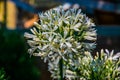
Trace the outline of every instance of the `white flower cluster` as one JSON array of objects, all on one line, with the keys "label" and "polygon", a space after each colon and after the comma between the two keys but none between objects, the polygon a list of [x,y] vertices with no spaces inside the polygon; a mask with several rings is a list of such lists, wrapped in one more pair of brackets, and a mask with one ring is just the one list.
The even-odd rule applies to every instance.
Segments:
[{"label": "white flower cluster", "polygon": [[[39,14],[40,19],[40,23],[35,22],[34,25],[35,23],[36,28],[31,29],[32,33],[33,34],[27,33],[25,33],[25,37],[28,38],[28,42],[31,48],[30,47],[29,52],[31,55],[40,56],[45,62],[48,61],[48,68],[51,73],[53,78],[59,78],[59,63],[60,59],[63,59],[63,74],[64,78],[66,76],[65,73],[69,70],[65,70],[67,69],[66,63],[69,59],[74,60],[74,58],[78,57],[85,51],[90,51],[95,48],[96,34],[96,30],[93,28],[94,24],[95,23],[92,23],[91,19],[90,19],[83,14],[80,9],[78,10],[74,9],[70,9],[66,11],[61,7],[58,8],[60,9],[52,9],[45,12]],[[65,64],[64,63],[65,61]]]},{"label": "white flower cluster", "polygon": [[[70,64],[69,68],[66,72],[66,77],[70,80],[77,80],[75,79],[80,80],[120,80],[120,53],[116,53],[115,55],[113,49],[110,53],[107,49],[105,51],[103,50],[102,49],[100,53],[97,52],[97,56],[96,54],[95,58],[92,56],[90,52],[86,52],[83,54],[85,54],[84,56],[80,56],[77,61],[77,64],[73,62],[71,64],[70,62],[67,64]],[[75,65],[70,65],[73,64]]]}]

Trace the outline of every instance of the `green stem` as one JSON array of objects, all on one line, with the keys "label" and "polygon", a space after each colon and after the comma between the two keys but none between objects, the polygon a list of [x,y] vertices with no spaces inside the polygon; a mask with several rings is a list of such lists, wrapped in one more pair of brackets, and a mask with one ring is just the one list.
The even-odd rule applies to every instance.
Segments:
[{"label": "green stem", "polygon": [[63,60],[62,57],[59,63],[60,71],[60,79],[58,80],[63,80]]}]

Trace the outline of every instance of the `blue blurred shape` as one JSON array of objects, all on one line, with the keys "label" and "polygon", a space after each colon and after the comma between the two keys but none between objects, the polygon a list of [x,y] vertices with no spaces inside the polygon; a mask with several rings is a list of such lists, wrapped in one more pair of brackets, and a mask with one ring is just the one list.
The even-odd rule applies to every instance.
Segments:
[{"label": "blue blurred shape", "polygon": [[[115,7],[116,5],[112,3],[104,2],[103,0],[103,5],[102,3],[101,7],[99,7],[100,3],[99,0],[54,0],[54,2],[68,3],[72,4],[76,4],[76,3],[80,5],[81,6],[85,7],[86,9],[86,11],[89,11],[87,12],[93,14],[94,10],[97,9],[103,10],[106,11],[110,11],[114,12],[115,11]],[[19,7],[29,12],[31,12],[34,13],[32,12],[36,13],[36,11],[34,7],[26,3],[19,0],[10,0],[12,1]]]},{"label": "blue blurred shape", "polygon": [[120,26],[109,26],[105,25],[103,26],[96,26],[97,32],[99,36],[118,36],[116,37],[120,36]]},{"label": "blue blurred shape", "polygon": [[22,8],[22,9],[32,13],[35,13],[36,12],[34,7],[26,3],[19,0],[10,0],[12,1],[17,5],[15,6]]},{"label": "blue blurred shape", "polygon": [[[102,2],[103,2],[102,5],[100,3],[101,1],[100,0],[57,0],[65,3],[76,4],[76,3],[79,4],[81,6],[86,8],[86,11],[88,11],[88,13],[94,13],[92,12],[96,9],[98,9],[106,11],[110,11],[114,12],[115,10],[116,5],[112,3],[106,2],[102,1]],[[100,5],[102,6],[101,7],[99,7]]]}]

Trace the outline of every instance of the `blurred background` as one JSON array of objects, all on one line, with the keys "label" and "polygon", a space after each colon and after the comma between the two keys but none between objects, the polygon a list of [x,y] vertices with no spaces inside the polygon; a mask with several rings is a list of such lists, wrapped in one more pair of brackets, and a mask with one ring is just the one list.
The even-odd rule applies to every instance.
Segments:
[{"label": "blurred background", "polygon": [[120,0],[0,0],[0,80],[5,80],[3,79],[10,80],[51,80],[50,75],[50,74],[47,70],[47,64],[44,64],[42,60],[38,57],[30,56],[27,52],[28,46],[24,37],[24,32],[29,32],[30,28],[34,27],[33,26],[33,22],[34,22],[39,20],[38,15],[38,13],[43,12],[52,8],[54,8],[60,5],[62,5],[65,10],[69,9],[70,8],[82,9],[82,12],[86,14],[88,16],[95,22],[97,31],[97,46],[95,50],[96,51],[100,51],[100,49],[109,49],[110,51],[114,49],[115,52],[120,52],[120,4]]}]

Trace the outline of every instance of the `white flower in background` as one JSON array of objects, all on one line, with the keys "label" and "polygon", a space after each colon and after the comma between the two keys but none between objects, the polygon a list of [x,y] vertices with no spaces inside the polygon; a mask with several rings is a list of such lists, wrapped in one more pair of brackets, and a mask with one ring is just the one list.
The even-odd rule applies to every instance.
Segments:
[{"label": "white flower in background", "polygon": [[[40,21],[39,23],[35,22],[34,25],[35,23],[36,28],[31,29],[32,34],[26,33],[25,32],[25,37],[30,38],[28,39],[28,43],[30,46],[29,52],[31,55],[40,56],[45,62],[48,61],[49,68],[48,66],[48,68],[51,73],[53,78],[59,78],[59,64],[60,59],[63,59],[63,61],[74,60],[74,58],[78,57],[85,51],[90,51],[95,48],[96,34],[96,30],[93,28],[94,24],[95,23],[92,23],[91,19],[90,19],[83,14],[79,8],[79,10],[73,9],[69,9],[66,11],[61,7],[58,8],[60,9],[52,9],[40,14],[39,13]],[[66,76],[65,74],[67,67],[64,63],[63,66],[63,74],[64,78]],[[78,61],[74,62],[77,63],[77,62]]]}]

